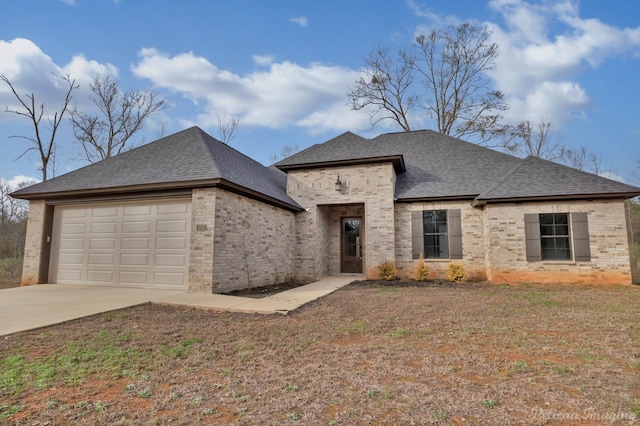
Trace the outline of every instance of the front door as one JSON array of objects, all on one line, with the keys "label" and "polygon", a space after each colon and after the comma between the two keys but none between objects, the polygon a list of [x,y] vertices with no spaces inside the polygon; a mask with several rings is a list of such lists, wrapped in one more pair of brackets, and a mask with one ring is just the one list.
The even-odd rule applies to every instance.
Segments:
[{"label": "front door", "polygon": [[362,251],[361,228],[361,218],[342,218],[342,253],[341,272],[346,273],[362,273]]}]

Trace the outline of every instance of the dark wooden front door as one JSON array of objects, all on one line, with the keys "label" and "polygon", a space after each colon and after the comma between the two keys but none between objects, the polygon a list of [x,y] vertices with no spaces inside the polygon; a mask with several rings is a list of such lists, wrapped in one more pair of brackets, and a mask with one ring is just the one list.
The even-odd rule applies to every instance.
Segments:
[{"label": "dark wooden front door", "polygon": [[342,218],[342,225],[341,235],[342,241],[342,250],[341,268],[343,273],[362,273],[362,257],[361,218]]}]

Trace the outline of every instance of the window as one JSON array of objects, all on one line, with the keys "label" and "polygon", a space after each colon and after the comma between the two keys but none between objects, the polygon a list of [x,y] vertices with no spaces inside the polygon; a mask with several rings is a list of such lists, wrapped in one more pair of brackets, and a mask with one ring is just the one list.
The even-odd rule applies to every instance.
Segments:
[{"label": "window", "polygon": [[424,252],[423,253],[425,258],[449,258],[449,251],[447,221],[447,214],[446,210],[434,210],[432,211],[423,211]]},{"label": "window", "polygon": [[526,261],[534,261],[551,260],[585,262],[591,260],[588,224],[588,214],[583,212],[576,212],[572,213],[559,213],[525,214]]},{"label": "window", "polygon": [[566,213],[558,214],[539,214],[541,246],[541,254],[542,260],[572,260],[571,251],[569,221],[569,215]]},{"label": "window", "polygon": [[425,258],[458,259],[462,259],[462,248],[461,215],[459,209],[451,209],[449,210],[420,210],[411,212],[412,240],[412,258],[418,259],[421,252]]}]

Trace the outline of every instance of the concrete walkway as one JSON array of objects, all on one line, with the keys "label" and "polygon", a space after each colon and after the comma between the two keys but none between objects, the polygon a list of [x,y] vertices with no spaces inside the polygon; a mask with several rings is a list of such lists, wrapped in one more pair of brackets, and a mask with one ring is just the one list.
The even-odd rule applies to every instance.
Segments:
[{"label": "concrete walkway", "polygon": [[259,299],[238,297],[216,294],[188,293],[179,291],[81,285],[46,284],[0,290],[0,336],[56,324],[83,317],[151,302],[166,305],[178,305],[213,310],[268,314],[280,313],[285,314],[311,301],[328,294],[353,281],[364,277],[344,275],[328,277],[314,283]]},{"label": "concrete walkway", "polygon": [[247,298],[217,294],[183,293],[153,300],[152,303],[171,305],[179,305],[207,309],[251,313],[270,314],[277,313],[286,314],[305,304],[324,296],[356,280],[365,279],[361,276],[342,275],[326,277],[316,282],[262,298]]}]

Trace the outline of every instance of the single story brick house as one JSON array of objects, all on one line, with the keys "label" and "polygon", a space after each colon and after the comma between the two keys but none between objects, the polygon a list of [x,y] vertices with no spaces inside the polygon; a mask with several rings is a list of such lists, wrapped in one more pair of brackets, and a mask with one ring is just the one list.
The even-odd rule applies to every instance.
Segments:
[{"label": "single story brick house", "polygon": [[639,188],[536,158],[521,159],[427,130],[384,134],[369,140],[349,132],[266,167],[194,127],[111,158],[21,190],[12,195],[30,201],[22,284],[63,283],[161,288],[214,293],[280,282],[287,279],[314,280],[332,274],[351,273],[377,279],[379,264],[394,258],[401,277],[411,277],[421,252],[435,277],[444,276],[449,263],[463,263],[469,278],[494,282],[631,283],[624,199],[640,195]]}]

